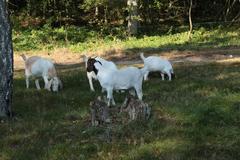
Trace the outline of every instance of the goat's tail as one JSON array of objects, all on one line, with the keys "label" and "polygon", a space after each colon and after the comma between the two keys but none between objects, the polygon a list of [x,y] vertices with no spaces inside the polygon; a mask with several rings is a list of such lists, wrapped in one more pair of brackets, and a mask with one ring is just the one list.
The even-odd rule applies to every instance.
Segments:
[{"label": "goat's tail", "polygon": [[144,61],[145,60],[144,53],[142,51],[140,54],[141,59]]},{"label": "goat's tail", "polygon": [[20,55],[25,62],[27,59],[27,57],[23,54]]}]

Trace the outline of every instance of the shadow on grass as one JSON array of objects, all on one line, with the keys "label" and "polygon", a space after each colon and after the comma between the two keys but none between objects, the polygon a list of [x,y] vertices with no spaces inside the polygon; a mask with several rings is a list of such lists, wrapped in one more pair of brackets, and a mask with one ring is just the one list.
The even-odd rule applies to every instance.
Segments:
[{"label": "shadow on grass", "polygon": [[[16,119],[8,122],[1,123],[0,146],[2,146],[0,159],[94,159],[191,159],[238,159],[239,155],[240,143],[239,133],[240,95],[239,81],[240,77],[238,69],[240,65],[239,63],[224,64],[214,63],[202,65],[183,63],[174,65],[177,78],[173,81],[161,81],[158,75],[143,83],[144,100],[152,105],[152,115],[150,120],[145,122],[139,121],[113,126],[111,132],[111,142],[106,142],[103,137],[106,130],[102,128],[89,127],[89,113],[88,109],[89,103],[95,97],[100,94],[100,87],[98,83],[94,83],[97,92],[93,93],[89,91],[88,83],[84,69],[79,64],[75,64],[67,66],[57,66],[61,78],[64,84],[64,89],[58,93],[53,93],[43,90],[37,91],[32,81],[30,90],[25,89],[25,82],[22,70],[15,72],[14,89],[14,99],[13,108],[17,115]],[[117,102],[121,102],[123,96],[118,94],[114,93]]]}]

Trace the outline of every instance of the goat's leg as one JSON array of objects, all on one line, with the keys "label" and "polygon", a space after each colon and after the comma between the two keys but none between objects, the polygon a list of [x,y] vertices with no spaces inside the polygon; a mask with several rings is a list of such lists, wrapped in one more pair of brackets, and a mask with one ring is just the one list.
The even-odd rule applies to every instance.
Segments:
[{"label": "goat's leg", "polygon": [[162,80],[164,80],[164,73],[161,72],[161,74],[160,72]]},{"label": "goat's leg", "polygon": [[94,93],[95,90],[93,86],[92,79],[91,77],[89,80],[89,82],[91,91],[93,91]]},{"label": "goat's leg", "polygon": [[143,95],[142,92],[142,87],[138,86],[135,87],[135,88],[137,95],[138,99],[141,100],[142,100]]},{"label": "goat's leg", "polygon": [[172,76],[170,72],[167,72],[167,73],[169,80],[170,82],[172,78]]},{"label": "goat's leg", "polygon": [[171,70],[164,70],[164,71],[168,76],[169,81],[171,81],[172,77],[171,74]]},{"label": "goat's leg", "polygon": [[147,71],[144,76],[144,79],[145,81],[149,79],[148,78],[149,71]]},{"label": "goat's leg", "polygon": [[108,106],[112,105],[111,104],[111,100],[113,99],[113,94],[112,96],[113,90],[112,88],[107,88],[107,92]]},{"label": "goat's leg", "polygon": [[116,104],[114,98],[112,96],[112,103],[114,107]]},{"label": "goat's leg", "polygon": [[26,76],[26,87],[28,90],[29,86],[29,76]]},{"label": "goat's leg", "polygon": [[37,78],[35,81],[36,88],[39,90],[41,89],[39,84],[39,80]]},{"label": "goat's leg", "polygon": [[90,73],[87,73],[87,75],[90,87],[90,90],[94,92],[95,90],[93,86],[92,77]]},{"label": "goat's leg", "polygon": [[[44,88],[50,91],[51,83],[49,83],[48,78],[48,76],[43,76],[44,81],[45,85]],[[51,81],[50,80],[50,82],[51,82]]]}]

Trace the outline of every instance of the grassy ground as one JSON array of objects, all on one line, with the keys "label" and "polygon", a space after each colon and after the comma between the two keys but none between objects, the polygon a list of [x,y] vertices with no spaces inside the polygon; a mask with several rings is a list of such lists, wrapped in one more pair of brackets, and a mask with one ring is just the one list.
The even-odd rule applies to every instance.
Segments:
[{"label": "grassy ground", "polygon": [[[83,66],[76,65],[58,68],[65,87],[60,93],[51,93],[44,90],[37,91],[34,86],[34,82],[31,83],[31,89],[25,89],[25,82],[22,70],[16,71],[14,79],[14,100],[13,109],[17,114],[16,119],[9,121],[5,120],[0,122],[0,159],[3,160],[35,160],[39,159],[44,160],[55,160],[68,159],[72,160],[87,159],[142,159],[147,159],[151,160],[156,159],[172,160],[187,159],[219,159],[224,160],[235,159],[239,159],[240,141],[240,104],[239,71],[240,63],[217,63],[199,64],[181,63],[173,65],[177,76],[173,82],[161,81],[159,76],[153,77],[149,81],[145,82],[143,88],[144,96],[144,100],[152,105],[152,115],[149,121],[143,122],[134,122],[127,124],[123,124],[113,127],[111,131],[112,141],[107,143],[106,138],[106,129],[93,127],[89,127],[89,103],[93,98],[100,94],[100,87],[95,83],[97,89],[97,93],[90,92]],[[122,102],[123,95],[115,94],[116,102]]]},{"label": "grassy ground", "polygon": [[50,51],[57,48],[69,48],[73,52],[101,51],[105,51],[113,48],[125,50],[141,49],[142,50],[170,50],[174,49],[179,50],[196,50],[205,48],[209,49],[216,48],[226,48],[238,46],[240,45],[240,31],[239,26],[235,26],[207,28],[194,28],[192,39],[189,43],[187,36],[187,29],[174,28],[174,30],[170,27],[169,31],[165,32],[157,32],[151,29],[152,34],[141,34],[136,38],[127,38],[126,34],[123,28],[114,28],[106,30],[98,29],[91,29],[83,27],[76,27],[72,26],[59,28],[52,28],[46,25],[42,28],[38,29],[26,29],[24,30],[14,29],[13,34],[13,39],[14,47],[15,51],[37,51],[41,50],[46,51]]}]

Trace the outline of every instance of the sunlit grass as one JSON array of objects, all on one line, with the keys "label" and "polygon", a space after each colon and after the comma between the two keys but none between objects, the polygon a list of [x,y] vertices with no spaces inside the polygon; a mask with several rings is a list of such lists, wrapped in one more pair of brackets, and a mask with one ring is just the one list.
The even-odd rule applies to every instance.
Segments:
[{"label": "sunlit grass", "polygon": [[188,31],[177,31],[168,33],[157,33],[154,35],[150,35],[144,34],[136,37],[132,37],[128,38],[126,35],[125,30],[119,30],[113,34],[110,32],[103,33],[101,30],[93,29],[95,28],[90,29],[85,27],[77,27],[73,26],[57,28],[52,28],[48,26],[44,26],[44,27],[40,29],[16,30],[13,31],[13,39],[14,47],[15,51],[40,51],[45,50],[49,51],[58,48],[69,48],[73,52],[80,53],[78,52],[99,51],[106,51],[114,48],[123,50],[130,49],[160,50],[165,50],[174,49],[181,50],[194,49],[192,50],[203,49],[222,48],[240,46],[240,30],[238,26],[227,27],[203,28],[194,28],[194,29],[191,41],[188,40]]}]

